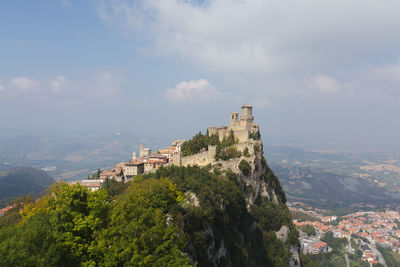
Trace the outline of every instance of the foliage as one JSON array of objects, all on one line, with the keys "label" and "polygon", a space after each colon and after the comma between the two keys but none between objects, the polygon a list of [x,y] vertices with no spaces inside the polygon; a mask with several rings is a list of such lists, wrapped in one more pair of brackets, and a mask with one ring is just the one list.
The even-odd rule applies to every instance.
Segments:
[{"label": "foliage", "polygon": [[94,240],[97,232],[107,226],[108,220],[107,214],[110,208],[110,202],[107,193],[103,190],[99,190],[92,192],[79,184],[71,186],[65,183],[61,182],[52,185],[49,189],[49,193],[33,204],[25,206],[21,213],[23,217],[23,222],[27,223],[28,219],[39,216],[42,214],[48,214],[49,218],[49,229],[54,232],[58,242],[68,249],[72,255],[79,258],[84,263],[89,264],[94,256],[92,253]]},{"label": "foliage", "polygon": [[210,135],[206,134],[204,135],[200,132],[191,139],[183,143],[182,148],[182,155],[185,156],[192,155],[198,153],[203,149],[208,150],[208,146],[212,145],[216,146],[216,160],[227,160],[231,158],[236,158],[241,156],[241,154],[236,148],[232,146],[238,142],[235,138],[232,130],[227,137],[224,137],[222,141],[220,141],[217,135]]},{"label": "foliage", "polygon": [[24,205],[28,204],[33,203],[34,199],[35,199],[34,196],[30,195],[22,195],[20,196],[15,198],[8,203],[8,205],[15,206],[9,210],[6,214],[0,217],[0,228],[18,223],[21,219],[22,218],[19,212]]},{"label": "foliage", "polygon": [[210,135],[206,134],[204,135],[200,132],[197,134],[191,139],[183,143],[181,150],[183,156],[186,156],[194,154],[199,153],[203,148],[208,149],[208,145],[217,145],[220,143],[217,135],[208,136]]},{"label": "foliage", "polygon": [[242,156],[242,153],[240,151],[239,152],[235,146],[232,146],[225,149],[226,156],[228,159],[233,158],[238,158]]},{"label": "foliage", "polygon": [[300,255],[301,257],[302,266],[313,267],[321,266],[328,267],[346,266],[345,257],[343,253],[340,253],[336,251],[332,251],[334,252],[317,254],[316,255],[310,254],[305,255],[303,254]]},{"label": "foliage", "polygon": [[172,221],[168,223],[168,213],[183,199],[182,195],[170,181],[166,179],[155,180],[153,179],[148,179],[132,185],[121,195],[112,210],[110,226],[101,233],[98,239],[97,255],[104,255],[102,259],[103,264],[107,266],[121,266],[125,264],[133,266],[188,266],[190,263],[187,255],[183,254],[182,251],[187,245],[178,230],[178,226]]},{"label": "foliage", "polygon": [[100,177],[101,172],[102,172],[100,168],[98,168],[96,172],[92,175],[91,176],[89,172],[88,175],[88,179],[99,179]]},{"label": "foliage", "polygon": [[[298,243],[298,234],[291,221],[290,212],[283,202],[275,203],[265,198],[258,198],[249,213],[246,206],[245,189],[239,181],[238,176],[230,170],[222,172],[211,167],[160,167],[156,172],[136,177],[131,183],[120,183],[114,180],[106,180],[102,189],[93,192],[79,185],[70,186],[64,183],[58,183],[51,186],[47,194],[35,202],[25,203],[15,224],[9,223],[0,229],[0,266],[81,266],[187,266],[193,263],[202,266],[288,266],[290,254],[289,247]],[[286,224],[290,230],[289,239],[284,243],[276,238],[275,232]],[[189,192],[196,196],[199,206],[190,203],[185,195]],[[222,249],[225,253],[225,257],[215,258]],[[272,185],[273,181],[266,173],[264,178]]]},{"label": "foliage", "polygon": [[316,234],[315,228],[311,225],[307,224],[306,225],[302,225],[300,228],[302,232],[303,232],[309,236],[312,236]]},{"label": "foliage", "polygon": [[[145,175],[142,179],[169,177],[178,187],[182,192],[189,191],[195,193],[200,203],[200,207],[191,207],[180,211],[184,224],[184,231],[193,248],[186,251],[202,266],[214,265],[209,258],[209,253],[216,253],[223,241],[227,256],[215,262],[217,265],[248,266],[288,266],[288,261],[290,254],[287,246],[298,243],[298,234],[292,223],[289,211],[285,205],[275,204],[264,198],[258,200],[249,214],[247,210],[243,190],[235,173],[228,171],[222,175],[211,172],[207,168],[191,167],[178,167],[172,166],[167,168],[160,167],[154,174]],[[289,240],[284,244],[276,238],[275,231],[279,230],[283,224],[289,226],[290,232]],[[215,252],[207,250],[214,241]]]},{"label": "foliage", "polygon": [[248,176],[251,174],[251,165],[244,159],[242,159],[239,164],[238,166],[240,170],[243,174],[243,175]]},{"label": "foliage", "polygon": [[51,223],[51,216],[45,213],[37,214],[39,215],[28,219],[21,224],[4,228],[0,230],[0,266],[78,266],[80,261],[79,257],[71,252],[66,244],[59,242],[58,232],[50,227]]},{"label": "foliage", "polygon": [[18,224],[11,225],[0,229],[0,266],[88,266],[101,265],[114,266],[119,264],[167,266],[185,266],[189,264],[188,257],[182,253],[182,248],[186,247],[183,236],[179,234],[178,227],[172,222],[168,224],[167,213],[182,201],[183,197],[174,184],[165,179],[155,181],[149,180],[133,184],[113,203],[106,191],[102,189],[93,192],[79,185],[70,186],[64,183],[58,183],[49,188],[50,192],[34,203],[25,205],[22,211],[22,221]]},{"label": "foliage", "polygon": [[110,179],[108,178],[102,183],[102,187],[108,194],[108,195],[113,197],[121,194],[129,185],[129,183],[119,182],[115,180],[115,178]]},{"label": "foliage", "polygon": [[333,232],[329,231],[321,238],[321,240],[327,243],[329,247],[330,247],[334,250],[338,250],[337,251],[341,250],[346,246],[348,242],[346,238],[334,238],[333,236]]},{"label": "foliage", "polygon": [[[274,262],[274,266],[287,266],[287,261],[290,256],[289,250],[287,246],[294,245],[298,245],[298,233],[292,222],[289,209],[284,205],[276,204],[265,199],[259,199],[260,202],[253,206],[250,213],[257,223],[263,234],[263,243],[269,257]],[[284,244],[276,238],[275,232],[279,230],[284,225],[288,226],[290,231],[286,244]]]},{"label": "foliage", "polygon": [[245,147],[244,151],[243,152],[243,156],[248,157],[250,157],[250,155],[248,147]]},{"label": "foliage", "polygon": [[250,132],[250,138],[255,140],[259,140],[261,136],[259,131],[255,132]]},{"label": "foliage", "polygon": [[398,266],[400,265],[400,261],[399,261],[392,255],[391,251],[387,249],[380,246],[377,246],[377,248],[381,253],[384,258],[386,263],[388,267],[393,267]]},{"label": "foliage", "polygon": [[286,195],[278,179],[274,173],[269,167],[268,165],[265,165],[265,171],[262,175],[262,177],[269,185],[274,191],[276,194],[278,198],[279,202],[285,204],[286,202]]}]

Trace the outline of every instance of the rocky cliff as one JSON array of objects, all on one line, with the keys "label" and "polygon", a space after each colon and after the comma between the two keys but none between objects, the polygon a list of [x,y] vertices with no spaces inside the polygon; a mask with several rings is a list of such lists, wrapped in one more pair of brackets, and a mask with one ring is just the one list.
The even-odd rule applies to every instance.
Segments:
[{"label": "rocky cliff", "polygon": [[[190,244],[188,252],[194,261],[204,266],[301,266],[298,254],[298,234],[292,223],[290,213],[286,205],[286,196],[277,178],[269,167],[263,153],[263,145],[260,138],[255,138],[223,147],[220,142],[214,147],[209,146],[207,151],[180,158],[179,165],[184,167],[179,168],[171,167],[158,171],[160,177],[173,177],[180,176],[181,169],[189,169],[192,174],[196,169],[208,172],[210,176],[205,180],[197,180],[199,188],[190,184],[190,175],[172,180],[178,184],[184,185],[189,206],[201,213],[213,210],[213,216],[211,220],[202,221],[200,226],[190,239]],[[209,139],[205,136],[196,135],[193,141],[189,140],[187,146],[193,147],[200,139],[205,145]],[[222,159],[217,152],[222,150],[232,156]],[[198,234],[202,236],[203,241],[202,246],[196,245]],[[192,220],[183,223],[191,224]],[[226,222],[221,225],[221,220]],[[189,232],[183,227],[184,232]]]}]

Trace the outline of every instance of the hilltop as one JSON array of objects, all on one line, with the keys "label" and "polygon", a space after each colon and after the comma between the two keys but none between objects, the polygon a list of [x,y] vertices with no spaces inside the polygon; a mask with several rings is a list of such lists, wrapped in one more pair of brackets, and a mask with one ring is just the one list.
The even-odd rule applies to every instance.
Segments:
[{"label": "hilltop", "polygon": [[[263,146],[257,125],[254,124],[250,106],[243,106],[240,121],[236,112],[231,114],[231,127],[208,128],[206,135],[200,133],[185,142],[171,157],[170,161],[145,173],[128,175],[123,173],[121,181],[105,178],[100,189],[88,189],[79,184],[58,183],[49,188],[49,192],[38,201],[24,206],[20,223],[7,226],[0,230],[0,265],[20,265],[28,262],[34,265],[39,262],[45,262],[50,266],[64,265],[119,266],[125,265],[144,266],[300,266],[298,233],[292,222],[290,212],[286,204],[286,197],[278,179],[268,165],[263,153]],[[145,163],[130,163],[126,166],[137,169]],[[133,161],[146,160],[147,152]],[[22,238],[20,243],[13,242],[16,235]]]}]

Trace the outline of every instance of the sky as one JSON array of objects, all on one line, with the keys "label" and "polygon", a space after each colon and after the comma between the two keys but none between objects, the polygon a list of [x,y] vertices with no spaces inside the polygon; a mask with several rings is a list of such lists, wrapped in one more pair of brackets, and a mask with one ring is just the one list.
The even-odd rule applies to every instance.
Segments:
[{"label": "sky", "polygon": [[254,107],[255,121],[259,123],[264,142],[279,143],[369,147],[400,147],[400,35],[398,31],[400,27],[400,1],[396,0],[217,0],[148,0],[144,1],[39,0],[35,1],[1,1],[0,7],[0,136],[37,135],[67,135],[104,134],[124,131],[181,137],[188,137],[210,125],[219,126],[228,125],[230,111],[240,111],[240,105],[249,104]]}]

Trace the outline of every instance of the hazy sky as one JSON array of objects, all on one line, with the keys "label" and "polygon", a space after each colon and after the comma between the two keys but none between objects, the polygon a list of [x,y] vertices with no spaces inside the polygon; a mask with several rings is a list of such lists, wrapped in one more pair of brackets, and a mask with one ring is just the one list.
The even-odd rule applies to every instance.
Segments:
[{"label": "hazy sky", "polygon": [[186,136],[206,128],[210,124],[217,126],[228,123],[230,111],[238,111],[243,103],[251,104],[263,135],[277,142],[312,142],[361,145],[400,144],[400,33],[400,1],[396,0],[208,0],[204,1],[176,0],[112,1],[66,0],[2,1],[0,5],[0,136],[27,134],[60,134],[107,133],[121,131],[131,131]]}]

